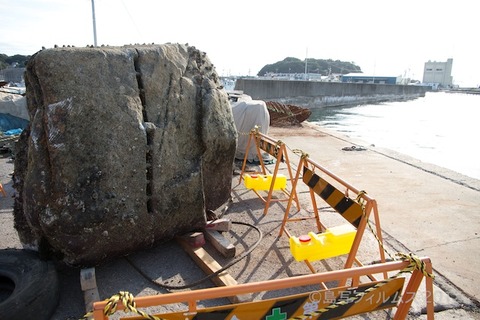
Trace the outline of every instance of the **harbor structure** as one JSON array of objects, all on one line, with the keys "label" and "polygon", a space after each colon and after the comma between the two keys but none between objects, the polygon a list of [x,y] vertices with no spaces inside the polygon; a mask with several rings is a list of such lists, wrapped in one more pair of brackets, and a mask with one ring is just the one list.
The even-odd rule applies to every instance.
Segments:
[{"label": "harbor structure", "polygon": [[453,83],[453,79],[451,75],[453,62],[453,58],[449,58],[446,62],[442,62],[432,61],[425,62],[424,68],[423,79],[423,83],[432,85],[432,87],[447,88],[451,87]]},{"label": "harbor structure", "polygon": [[391,84],[395,85],[397,82],[397,77],[391,76],[386,76],[370,75],[362,73],[350,73],[341,76],[341,81],[345,83],[360,83],[383,84]]}]

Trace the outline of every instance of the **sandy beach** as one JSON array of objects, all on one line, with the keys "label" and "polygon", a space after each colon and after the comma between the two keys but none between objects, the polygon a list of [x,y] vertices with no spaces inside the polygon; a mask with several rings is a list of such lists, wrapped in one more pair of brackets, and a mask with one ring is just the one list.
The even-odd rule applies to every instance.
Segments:
[{"label": "sandy beach", "polygon": [[[269,136],[282,141],[288,146],[290,161],[295,170],[299,159],[293,150],[299,149],[309,154],[311,158],[377,200],[383,236],[388,250],[413,253],[431,258],[436,278],[434,282],[435,314],[436,319],[480,319],[479,307],[480,291],[478,287],[480,258],[477,254],[480,241],[479,233],[480,181],[466,177],[446,169],[424,163],[394,152],[373,147],[339,134],[305,123],[302,127],[288,128],[270,128]],[[263,204],[253,192],[238,184],[239,176],[234,174],[232,178],[232,202],[222,214],[224,218],[255,225],[262,231],[261,240],[252,253],[229,268],[228,273],[239,283],[244,283],[289,277],[311,273],[305,264],[294,260],[289,250],[287,237],[278,235],[285,209],[285,203],[274,203],[265,216]],[[174,240],[111,262],[96,267],[97,284],[101,299],[105,299],[121,290],[129,291],[135,296],[155,295],[169,292],[154,282],[172,285],[182,285],[194,282],[206,275]],[[79,269],[63,267],[58,269],[61,285],[60,302],[52,319],[78,319],[86,312],[79,277]],[[0,160],[0,179],[9,196],[0,200],[0,248],[22,248],[12,222],[13,191],[11,177],[13,166],[8,157]],[[237,257],[256,244],[259,239],[258,233],[244,225],[234,224],[226,236],[235,247]],[[375,237],[367,231],[359,251],[362,262],[369,264],[378,260]],[[425,319],[423,285],[410,311],[409,319]],[[339,269],[344,264],[342,258],[315,263],[319,271]],[[370,315],[354,317],[360,319],[389,319],[389,311],[378,311]],[[221,256],[206,243],[206,247],[222,266],[231,260]],[[298,194],[303,208],[309,206],[309,194],[304,189]],[[299,235],[312,227],[302,222],[291,227]],[[257,300],[270,297],[270,292],[253,296]],[[209,280],[195,288],[203,288],[214,286]],[[164,311],[163,306],[148,310],[152,313]],[[354,146],[364,148],[348,151],[342,149]],[[287,294],[296,292],[293,288],[282,293]]]}]

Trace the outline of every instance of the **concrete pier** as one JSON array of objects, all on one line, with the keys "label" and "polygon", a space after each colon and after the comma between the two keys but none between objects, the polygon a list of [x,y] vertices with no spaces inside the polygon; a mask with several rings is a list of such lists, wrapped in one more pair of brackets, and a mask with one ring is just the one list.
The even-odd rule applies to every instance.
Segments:
[{"label": "concrete pier", "polygon": [[[287,128],[271,127],[268,134],[271,138],[285,142],[294,171],[299,159],[293,150],[298,149],[308,153],[309,157],[360,190],[365,190],[378,204],[380,222],[386,249],[391,252],[411,253],[431,258],[435,277],[434,284],[435,318],[443,320],[458,319],[480,319],[479,306],[480,255],[478,255],[480,222],[480,181],[388,150],[378,148],[305,122],[301,127]],[[291,277],[311,273],[304,263],[295,261],[290,252],[286,235],[279,236],[279,230],[287,203],[274,203],[265,216],[263,204],[254,193],[238,183],[239,176],[235,173],[232,178],[232,201],[223,212],[223,218],[255,225],[264,233],[259,244],[248,257],[233,265],[226,271],[239,283],[243,283]],[[205,275],[174,240],[131,255],[127,259],[117,259],[96,268],[97,283],[101,299],[106,299],[121,290],[127,291],[136,296],[154,295],[168,293],[133,268],[132,263],[150,278],[161,283],[182,285],[195,282]],[[59,271],[62,286],[60,303],[52,320],[82,317],[85,312],[79,278],[79,270],[67,268]],[[12,198],[4,197],[1,204],[0,248],[21,247],[13,227],[13,218],[11,214]],[[252,247],[259,238],[253,229],[234,224],[232,230],[224,235],[236,247],[238,256]],[[360,253],[360,259],[365,265],[378,261],[377,244],[371,232],[366,231]],[[425,292],[422,284],[407,319],[425,319]],[[11,177],[11,165],[1,158],[4,169],[0,177],[9,197],[13,193]],[[318,271],[342,268],[343,257],[316,261]],[[312,222],[291,223],[291,230],[297,235],[313,230]],[[351,319],[391,319],[390,311],[379,311],[372,314],[357,316]],[[309,210],[310,194],[304,189],[299,192],[303,210]],[[205,246],[222,266],[231,261],[221,257]],[[270,292],[255,296],[255,300],[271,298]],[[208,280],[195,288],[212,287],[212,283]],[[322,219],[328,219],[333,214],[327,210],[322,213]],[[294,294],[294,287],[283,294]],[[342,148],[357,146],[347,151]],[[154,309],[147,312],[154,313],[160,309]],[[267,165],[269,170],[275,165]]]},{"label": "concrete pier", "polygon": [[[480,281],[480,257],[477,253],[480,245],[480,181],[441,167],[436,166],[387,149],[377,148],[306,122],[301,129],[270,128],[269,135],[282,141],[292,148],[297,148],[309,154],[310,157],[361,190],[365,190],[369,195],[377,200],[383,234],[389,247],[395,252],[412,252],[420,256],[429,256],[432,260],[435,276],[435,297],[436,309],[451,309],[475,310],[471,316],[464,315],[459,318],[472,319],[479,319],[478,309],[480,297],[479,285]],[[436,313],[436,319],[452,319],[446,313]],[[343,147],[356,146],[361,151],[343,151]]]},{"label": "concrete pier", "polygon": [[235,90],[240,90],[249,95],[254,99],[277,101],[284,103],[297,105],[309,108],[334,106],[382,102],[387,101],[399,101],[413,99],[425,96],[425,93],[430,90],[430,87],[421,86],[355,83],[320,82],[314,81],[288,80],[274,80],[251,78],[236,79]]}]

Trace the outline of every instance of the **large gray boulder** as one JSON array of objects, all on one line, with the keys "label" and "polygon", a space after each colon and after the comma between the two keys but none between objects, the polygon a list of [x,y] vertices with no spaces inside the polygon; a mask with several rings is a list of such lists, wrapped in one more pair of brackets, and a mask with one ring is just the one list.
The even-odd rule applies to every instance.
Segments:
[{"label": "large gray boulder", "polygon": [[15,166],[15,187],[17,191],[14,211],[17,230],[24,244],[49,249],[68,264],[85,266],[98,264],[116,256],[127,254],[204,225],[206,209],[216,209],[228,200],[231,190],[232,168],[236,145],[237,135],[227,95],[220,85],[215,71],[207,56],[193,47],[174,44],[129,47],[83,48],[60,48],[40,51],[29,61],[25,75],[30,125],[20,140]]}]

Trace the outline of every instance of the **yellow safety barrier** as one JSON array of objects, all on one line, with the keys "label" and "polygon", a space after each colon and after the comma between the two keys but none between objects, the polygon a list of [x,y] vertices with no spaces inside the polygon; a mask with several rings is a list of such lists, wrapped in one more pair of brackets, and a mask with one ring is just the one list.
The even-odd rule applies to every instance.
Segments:
[{"label": "yellow safety barrier", "polygon": [[[356,256],[366,227],[369,222],[369,218],[372,212],[374,217],[376,229],[375,235],[379,245],[380,262],[385,262],[385,257],[380,223],[376,201],[364,192],[354,187],[311,159],[304,153],[300,158],[295,177],[292,184],[292,194],[296,193],[299,181],[301,181],[308,186],[313,209],[313,217],[294,218],[290,217],[290,212],[294,198],[290,196],[280,230],[280,236],[285,232],[290,239],[293,235],[287,230],[286,223],[308,219],[314,219],[318,233],[324,231],[328,228],[321,222],[317,202],[317,197],[319,197],[351,224],[357,230],[352,243],[345,263],[344,268],[351,268],[353,264],[362,265]],[[315,259],[306,259],[305,262],[312,272],[316,272],[310,261]],[[339,254],[345,253],[343,249]],[[341,191],[337,188],[345,188]],[[301,178],[300,173],[304,173]]]},{"label": "yellow safety barrier", "polygon": [[275,181],[275,183],[272,183],[273,178],[272,174],[263,175],[257,174],[245,174],[244,181],[245,187],[248,189],[268,191],[273,186],[273,190],[281,190],[286,188],[287,180],[286,176],[282,174],[277,174]]},{"label": "yellow safety barrier", "polygon": [[[202,289],[133,298],[130,294],[123,292],[107,300],[94,303],[92,314],[95,320],[107,320],[117,309],[137,313],[140,317],[127,317],[121,319],[171,319],[266,319],[270,320],[283,319],[293,319],[297,320],[343,318],[389,308],[396,308],[393,319],[405,319],[421,283],[425,278],[427,320],[434,319],[433,281],[431,260],[426,257],[420,258],[410,255],[404,255],[402,261],[389,262],[372,265],[293,277],[231,286]],[[372,274],[396,272],[394,275],[382,281],[373,281],[354,286],[339,286],[320,290],[301,292],[297,294],[264,300],[204,308],[198,307],[199,301],[223,298],[234,295],[297,288],[325,283],[339,283],[351,278],[358,278]],[[137,309],[185,302],[185,310],[152,315]],[[409,272],[411,276],[403,276]]]},{"label": "yellow safety barrier", "polygon": [[329,228],[320,234],[310,232],[306,235],[303,235],[299,237],[291,236],[290,239],[290,249],[293,256],[297,261],[302,261],[306,260],[311,261],[325,259],[349,253],[356,235],[356,230],[351,224],[346,224]]},{"label": "yellow safety barrier", "polygon": [[[293,180],[293,174],[288,157],[286,146],[283,142],[274,140],[263,133],[259,132],[258,127],[251,130],[246,149],[245,156],[243,161],[242,168],[238,184],[242,183],[242,179],[248,179],[251,185],[251,174],[261,174],[264,176],[269,176],[269,184],[268,188],[264,188],[268,193],[265,198],[260,192],[262,188],[251,188],[260,199],[265,203],[264,214],[267,214],[271,202],[283,201],[286,202],[290,199],[296,203],[297,208],[300,208],[300,204],[296,192],[288,191],[287,186],[279,189],[287,196],[284,198],[272,198],[274,190],[278,189],[279,183],[275,183],[277,179],[285,179],[290,181],[290,184]],[[261,168],[261,172],[249,173],[245,172],[250,147],[251,143],[255,143],[256,148]],[[262,150],[266,152],[276,159],[275,166],[270,175],[268,175],[262,155]],[[278,173],[281,163],[285,163],[288,175],[281,175]]]}]

